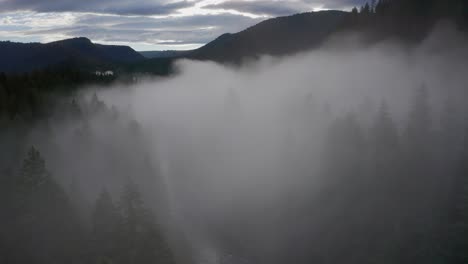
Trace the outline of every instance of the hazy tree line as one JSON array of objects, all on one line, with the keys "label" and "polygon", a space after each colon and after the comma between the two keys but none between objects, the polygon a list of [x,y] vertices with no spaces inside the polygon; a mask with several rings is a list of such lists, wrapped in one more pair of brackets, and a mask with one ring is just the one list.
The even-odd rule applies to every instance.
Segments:
[{"label": "hazy tree line", "polygon": [[[288,123],[286,130],[294,131],[294,127],[310,127],[310,142],[320,142],[317,156],[317,145],[309,145],[308,140],[298,147],[294,133],[286,133],[276,173],[289,179],[268,203],[258,207],[256,200],[245,206],[250,213],[231,214],[232,218],[206,219],[206,224],[213,230],[212,237],[222,252],[216,262],[269,263],[339,263],[465,263],[468,259],[468,128],[464,107],[448,98],[441,110],[430,103],[431,94],[424,85],[412,92],[405,121],[394,118],[390,103],[367,101],[354,111],[344,112],[339,105],[319,104],[312,95],[305,97],[299,108],[286,116],[295,120]],[[175,257],[163,229],[153,216],[159,204],[146,203],[160,198],[164,188],[157,180],[161,172],[149,162],[140,125],[114,108],[110,108],[96,96],[66,100],[50,120],[72,124],[72,143],[58,148],[52,147],[60,136],[48,124],[38,137],[40,147],[29,147],[25,130],[38,129],[30,124],[22,128],[17,122],[9,125],[16,137],[2,137],[2,145],[13,151],[3,152],[0,189],[2,217],[0,221],[0,260],[4,263],[173,263]],[[201,155],[206,149],[195,149],[192,153],[186,146],[172,155],[170,176],[186,181],[185,185],[196,186],[203,174],[232,173],[233,182],[243,170],[223,164],[221,171],[200,169]],[[229,162],[230,153],[229,139],[239,136],[237,131],[243,118],[242,101],[234,91],[226,96],[222,124],[229,130],[213,131],[214,135],[221,133],[227,148],[222,147],[214,152],[219,162]],[[97,124],[103,124],[105,137],[117,137],[113,143],[123,144],[130,138],[129,147],[121,149],[99,138]],[[266,232],[272,241],[280,240],[273,252],[260,247]],[[209,144],[203,148],[219,148],[219,144]],[[102,171],[87,168],[94,166],[103,167]],[[51,159],[46,161],[41,146]],[[259,197],[267,191],[258,188]],[[53,174],[48,167],[55,162]],[[79,183],[92,182],[84,188]],[[223,210],[237,210],[234,205]],[[324,136],[317,138],[316,129]],[[301,186],[294,186],[293,182],[300,182]],[[214,194],[212,204],[219,197]],[[215,167],[220,164],[206,164]]]},{"label": "hazy tree line", "polygon": [[[135,146],[139,136],[139,125],[134,121],[126,121],[114,108],[108,108],[95,94],[90,98],[74,98],[57,104],[54,114],[37,122],[46,123],[44,127],[39,127],[34,123],[28,123],[12,120],[1,131],[0,141],[2,148],[0,163],[0,206],[1,210],[0,229],[0,263],[174,263],[174,258],[166,238],[159,223],[154,216],[154,207],[144,201],[148,199],[140,186],[142,176],[156,178],[156,172],[146,164],[144,158],[146,154],[132,153],[141,163],[139,167],[139,175],[122,170],[120,175],[109,175],[107,185],[99,174],[88,175],[86,169],[79,170],[80,166],[86,167],[85,155],[93,156],[93,146],[98,149],[104,147],[94,141],[92,117],[101,116],[98,122],[108,122],[108,128],[123,129],[125,134],[132,134]],[[77,125],[71,127],[72,141],[63,152],[54,147],[54,128],[48,124],[69,122]],[[48,162],[39,148],[29,145],[31,132],[39,129],[39,139],[34,140],[54,158],[55,166],[54,170],[58,175],[51,172]],[[121,157],[107,157],[109,166],[118,167],[121,159],[120,166],[130,167],[129,163],[134,162]],[[97,185],[94,191],[97,195],[92,195],[83,185],[87,180],[89,184]],[[70,163],[59,164],[67,159]],[[110,169],[105,173],[113,173]]]},{"label": "hazy tree line", "polygon": [[358,8],[356,7],[351,10],[352,14],[364,16],[371,16],[373,15],[379,17],[392,16],[396,18],[406,18],[415,20],[423,18],[433,18],[431,19],[450,18],[462,23],[466,23],[467,15],[468,11],[466,11],[467,4],[466,1],[460,0],[430,0],[426,1],[420,0],[412,0],[408,1],[400,0],[373,0],[367,2],[362,6]]},{"label": "hazy tree line", "polygon": [[368,32],[371,41],[379,40],[391,36],[396,36],[401,39],[411,41],[419,41],[425,37],[432,29],[434,25],[442,20],[452,21],[461,29],[466,31],[468,28],[468,3],[463,0],[373,0],[366,2],[362,7],[356,7],[352,9],[350,19],[345,21],[342,27],[345,30],[354,30]]},{"label": "hazy tree line", "polygon": [[[218,225],[215,240],[226,249],[225,256],[238,256],[235,262],[253,263],[465,263],[468,259],[468,121],[463,107],[448,98],[441,111],[431,105],[429,91],[424,85],[416,89],[409,101],[408,114],[403,122],[393,117],[391,107],[385,101],[364,103],[354,111],[340,112],[331,105],[318,103],[310,98],[306,98],[304,106],[293,115],[302,117],[288,129],[294,130],[294,126],[311,125],[310,142],[318,140],[313,131],[319,129],[324,136],[318,141],[322,142],[318,156],[314,156],[315,146],[302,141],[303,146],[297,146],[293,134],[287,134],[276,173],[288,180],[282,184],[283,192],[262,206],[244,205],[250,213],[235,219],[224,219],[220,222],[209,223],[210,227]],[[179,170],[196,173],[197,167],[189,164],[179,163]],[[262,251],[265,235],[271,239],[266,243],[277,244],[271,251]],[[227,117],[233,128],[239,122],[229,110]],[[258,193],[267,193],[266,187],[259,186]],[[295,186],[293,182],[299,182],[301,186]],[[275,176],[270,174],[272,182]]]},{"label": "hazy tree line", "polygon": [[[318,223],[314,228],[320,238],[313,244],[318,246],[311,255],[313,260],[322,263],[337,263],[341,262],[360,263],[465,263],[468,259],[467,219],[468,175],[466,169],[468,142],[468,125],[463,109],[455,105],[453,101],[448,100],[440,113],[430,106],[428,90],[424,86],[415,90],[410,102],[408,115],[405,122],[398,122],[392,116],[391,110],[385,101],[376,106],[367,126],[362,113],[340,114],[330,122],[325,142],[319,176],[327,183],[316,199],[320,203],[312,204],[312,209],[329,208],[326,213],[316,215]],[[331,235],[326,233],[341,230]],[[330,240],[321,240],[330,235]]]},{"label": "hazy tree line", "polygon": [[[37,119],[46,118],[53,113],[57,97],[71,95],[80,87],[84,85],[97,84],[104,86],[116,82],[117,76],[97,76],[92,72],[88,72],[76,69],[66,68],[60,69],[49,69],[20,74],[10,74],[0,73],[0,118],[1,122],[7,120],[23,120],[27,122],[32,122]],[[129,81],[121,78],[120,77],[120,81]]]},{"label": "hazy tree line", "polygon": [[[449,97],[442,107],[431,102],[431,93],[424,84],[412,91],[404,119],[392,115],[392,102],[370,100],[344,111],[342,106],[325,103],[311,94],[296,102],[297,107],[285,115],[281,130],[284,135],[276,164],[257,164],[261,169],[255,173],[268,173],[264,178],[249,174],[249,161],[239,161],[251,148],[244,142],[253,130],[243,123],[247,118],[241,97],[232,90],[226,96],[221,119],[214,131],[207,131],[209,140],[201,146],[189,147],[182,142],[182,148],[173,152],[170,178],[178,179],[189,187],[180,192],[192,192],[194,187],[200,194],[188,194],[190,207],[196,207],[198,198],[205,205],[198,210],[211,212],[211,204],[222,204],[221,209],[215,205],[215,216],[206,217],[205,212],[191,212],[187,221],[201,229],[211,230],[209,237],[219,254],[213,263],[459,263],[468,261],[468,176],[467,170],[468,138],[468,125],[465,107]],[[305,141],[298,138],[294,131],[305,132]],[[207,185],[198,190],[196,184]],[[275,184],[281,184],[277,190]]]}]

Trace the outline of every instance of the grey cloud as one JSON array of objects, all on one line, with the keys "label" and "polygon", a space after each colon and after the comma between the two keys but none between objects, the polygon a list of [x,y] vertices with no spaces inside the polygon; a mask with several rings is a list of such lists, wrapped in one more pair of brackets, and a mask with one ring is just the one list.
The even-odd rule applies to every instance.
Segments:
[{"label": "grey cloud", "polygon": [[260,1],[251,1],[233,0],[207,6],[204,8],[213,9],[230,9],[235,10],[241,12],[245,12],[254,14],[258,14],[276,16],[287,15],[301,12],[310,11],[306,3],[301,2],[277,1],[268,1],[264,0]]},{"label": "grey cloud", "polygon": [[232,33],[236,32],[261,21],[261,19],[255,19],[244,16],[227,14],[222,14],[220,15],[200,15],[183,17],[173,18],[149,19],[129,20],[118,20],[118,23],[113,25],[112,27],[119,28],[142,28],[154,30],[174,29],[201,28],[205,28],[210,27],[223,29],[224,33],[228,32]]},{"label": "grey cloud", "polygon": [[[0,13],[15,16],[11,11],[22,10],[31,10],[37,12],[74,12],[73,24],[61,25],[44,25],[37,28],[31,27],[18,33],[23,35],[38,36],[48,36],[54,34],[67,37],[85,36],[95,41],[111,42],[116,41],[131,43],[161,43],[170,45],[183,44],[204,44],[224,33],[236,33],[263,20],[240,15],[226,13],[177,17],[172,16],[155,18],[148,15],[155,14],[168,14],[173,13],[182,8],[195,5],[198,1],[180,0],[155,0],[151,1],[139,0],[117,0],[113,1],[103,0],[0,0]],[[294,0],[275,1],[261,0],[255,1],[229,0],[218,4],[201,7],[207,10],[222,9],[232,9],[243,12],[273,16],[280,16],[309,11],[318,5],[325,5],[324,8],[339,9],[362,5],[365,0]],[[134,14],[139,16],[123,16]],[[176,41],[170,43],[166,40]],[[90,12],[94,14],[85,13]]]},{"label": "grey cloud", "polygon": [[164,1],[148,1],[138,0],[134,1],[126,0],[117,0],[113,1],[95,0],[80,1],[72,0],[53,0],[49,1],[33,0],[5,0],[0,2],[0,8],[3,12],[23,10],[27,10],[39,12],[89,12],[124,15],[158,15],[171,14],[179,9],[192,6],[193,2],[185,1],[170,2]]},{"label": "grey cloud", "polygon": [[[43,30],[33,30],[26,33],[33,35],[61,34],[72,37],[77,36],[82,36],[90,38],[94,41],[117,42],[132,42],[136,43],[141,42],[166,45],[191,44],[204,44],[227,32],[237,32],[245,28],[261,21],[261,19],[255,19],[244,16],[228,14],[220,15],[201,15],[185,17],[169,18],[129,17],[124,17],[93,15],[88,15],[80,16],[74,25]],[[174,40],[177,42],[169,42],[166,40]]]},{"label": "grey cloud", "polygon": [[310,0],[306,2],[316,2],[314,3],[321,2],[324,6],[324,8],[329,9],[342,9],[356,6],[357,7],[365,4],[366,2],[370,2],[370,0],[332,0],[320,1],[314,0],[310,1]]},{"label": "grey cloud", "polygon": [[360,6],[367,0],[311,0],[289,1],[274,1],[262,0],[258,1],[236,0],[231,0],[220,3],[206,6],[207,9],[229,9],[238,11],[261,15],[279,16],[286,15],[290,15],[298,13],[312,11],[313,7],[322,6],[327,9],[344,9],[353,6]]}]

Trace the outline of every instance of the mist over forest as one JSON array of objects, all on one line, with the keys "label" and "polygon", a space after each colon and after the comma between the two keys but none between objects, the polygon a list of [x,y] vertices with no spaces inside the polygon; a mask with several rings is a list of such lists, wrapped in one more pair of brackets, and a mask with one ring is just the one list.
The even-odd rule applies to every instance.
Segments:
[{"label": "mist over forest", "polygon": [[[167,76],[133,75],[122,78],[52,72],[32,73],[25,81],[18,75],[0,74],[0,116],[0,263],[91,263],[108,264],[147,263],[251,264],[256,263],[464,263],[468,260],[468,116],[467,33],[450,20],[439,20],[419,43],[410,45],[393,36],[370,43],[367,34],[354,30],[333,34],[317,48],[290,55],[276,56],[266,55],[237,64],[181,59],[174,62],[173,74]],[[11,87],[41,87],[12,93]]]}]

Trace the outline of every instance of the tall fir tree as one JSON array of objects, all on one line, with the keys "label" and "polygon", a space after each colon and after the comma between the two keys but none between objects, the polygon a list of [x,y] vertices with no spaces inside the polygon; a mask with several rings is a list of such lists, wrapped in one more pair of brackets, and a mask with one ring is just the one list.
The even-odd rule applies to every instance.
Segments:
[{"label": "tall fir tree", "polygon": [[119,253],[118,250],[117,245],[119,237],[119,229],[121,222],[121,217],[117,208],[113,203],[111,195],[104,188],[97,199],[92,216],[92,244],[93,256],[97,261],[104,262],[107,260],[112,261],[116,261]]},{"label": "tall fir tree", "polygon": [[168,243],[162,231],[149,210],[145,206],[137,185],[129,178],[125,185],[120,199],[119,206],[122,219],[121,230],[121,239],[124,239],[123,244],[126,251],[122,259],[125,263],[152,263],[170,264],[174,263],[174,259]]},{"label": "tall fir tree", "polygon": [[452,187],[452,193],[450,219],[447,225],[447,239],[445,245],[444,252],[447,259],[447,263],[464,263],[468,262],[468,129],[466,129],[463,146],[460,157],[456,179]]},{"label": "tall fir tree", "polygon": [[70,261],[77,257],[81,248],[82,234],[74,210],[61,186],[55,181],[47,169],[44,159],[36,148],[31,147],[24,161],[20,172],[18,184],[18,196],[19,204],[15,226],[19,241],[23,241],[25,250],[39,263]]}]

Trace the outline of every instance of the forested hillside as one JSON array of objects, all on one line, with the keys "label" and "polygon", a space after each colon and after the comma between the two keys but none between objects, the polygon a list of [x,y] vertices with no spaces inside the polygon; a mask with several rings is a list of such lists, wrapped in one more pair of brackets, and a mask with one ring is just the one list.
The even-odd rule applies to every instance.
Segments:
[{"label": "forested hillside", "polygon": [[354,8],[351,13],[335,11],[327,11],[304,13],[291,16],[269,19],[238,33],[232,34],[225,34],[202,47],[189,53],[187,57],[197,59],[239,63],[244,59],[253,58],[263,55],[285,55],[316,48],[323,44],[327,39],[335,34],[345,32],[362,34],[367,37],[367,41],[371,44],[386,39],[393,38],[412,43],[418,43],[428,35],[436,23],[442,20],[454,21],[461,29],[468,29],[468,4],[462,0],[437,0],[423,1],[375,0],[367,3],[363,6]]},{"label": "forested hillside", "polygon": [[65,67],[91,71],[99,68],[106,69],[116,69],[120,64],[141,61],[144,57],[129,47],[123,46],[100,45],[92,43],[88,38],[75,38],[42,44],[40,43],[18,43],[6,41],[0,43],[0,56],[2,59],[0,62],[0,72],[17,73],[30,72],[36,70],[43,70],[47,68],[54,68]]}]

